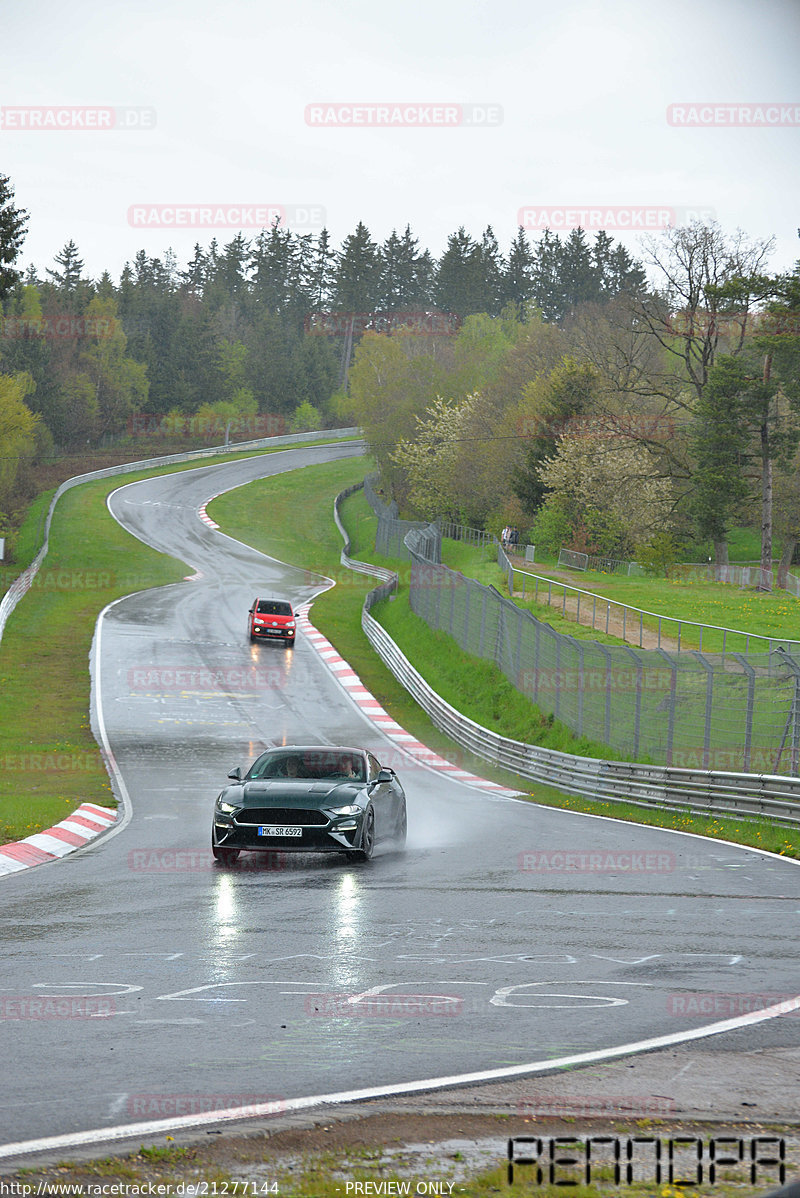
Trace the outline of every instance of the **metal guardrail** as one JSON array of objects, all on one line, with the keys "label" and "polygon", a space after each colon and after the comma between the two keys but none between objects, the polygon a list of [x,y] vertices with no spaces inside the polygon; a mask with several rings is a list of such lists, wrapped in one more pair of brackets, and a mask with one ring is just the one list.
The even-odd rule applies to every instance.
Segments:
[{"label": "metal guardrail", "polygon": [[49,508],[44,529],[43,543],[31,564],[18,576],[0,601],[0,641],[3,635],[8,618],[30,588],[47,553],[51,521],[57,502],[65,492],[83,483],[165,465],[242,452],[252,449],[267,448],[278,445],[285,446],[312,441],[336,439],[359,435],[360,428],[342,429],[284,435],[213,447],[122,464],[75,476],[61,484],[54,495]]},{"label": "metal guardrail", "polygon": [[562,547],[559,552],[557,566],[583,571],[588,570],[595,570],[599,572],[623,574],[630,576],[644,575],[645,571],[637,562],[617,559],[607,556],[589,554],[585,552],[566,549]]},{"label": "metal guardrail", "polygon": [[[387,667],[440,729],[465,749],[490,762],[540,784],[551,785],[564,792],[598,800],[621,801],[640,807],[771,820],[789,826],[800,826],[800,777],[687,769],[581,757],[520,742],[486,729],[450,705],[427,683],[370,611],[397,588],[397,574],[353,559],[343,549],[341,561],[347,566],[383,578],[382,584],[366,595],[362,612],[362,627],[370,643]],[[359,487],[354,487],[338,496],[334,506],[337,524],[349,550],[349,541],[338,516],[339,501]]]}]

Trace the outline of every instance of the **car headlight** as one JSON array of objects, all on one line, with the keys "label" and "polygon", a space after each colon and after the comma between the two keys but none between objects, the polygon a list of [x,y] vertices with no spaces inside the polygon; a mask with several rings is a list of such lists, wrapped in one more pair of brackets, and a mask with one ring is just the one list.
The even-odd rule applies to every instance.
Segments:
[{"label": "car headlight", "polygon": [[331,808],[330,811],[336,815],[355,815],[360,813],[362,809],[357,805],[348,805],[343,807]]},{"label": "car headlight", "polygon": [[291,620],[293,621],[288,621],[286,625],[287,628],[294,628],[295,626],[295,621]]},{"label": "car headlight", "polygon": [[238,809],[236,805],[224,801],[218,800],[217,804],[218,810],[225,814],[231,814]]}]

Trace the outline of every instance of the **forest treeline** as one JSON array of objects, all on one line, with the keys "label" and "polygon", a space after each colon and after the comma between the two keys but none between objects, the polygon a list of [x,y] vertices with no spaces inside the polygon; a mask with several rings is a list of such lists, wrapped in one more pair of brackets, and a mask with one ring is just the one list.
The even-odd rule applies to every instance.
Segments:
[{"label": "forest treeline", "polygon": [[30,464],[59,453],[184,435],[218,441],[359,422],[390,488],[410,515],[444,516],[495,529],[508,521],[534,531],[538,541],[622,556],[654,543],[663,555],[691,536],[709,537],[722,557],[731,521],[763,518],[772,532],[773,510],[787,536],[793,520],[798,435],[797,348],[798,273],[772,277],[766,272],[770,246],[699,223],[650,240],[641,262],[601,231],[590,240],[580,228],[563,237],[546,231],[534,241],[520,228],[505,254],[489,227],[478,240],[459,228],[436,260],[408,227],[379,244],[361,222],[337,249],[324,229],[316,236],[274,226],[254,237],[196,246],[191,260],[182,267],[171,250],[156,258],[141,250],[114,281],[108,272],[88,278],[79,248],[70,240],[46,269],[16,267],[29,221],[5,175],[0,179],[0,533],[13,526],[30,495]]},{"label": "forest treeline", "polygon": [[357,349],[349,381],[350,415],[362,426],[387,488],[408,516],[446,519],[499,532],[505,524],[517,525],[545,553],[568,548],[641,563],[660,572],[684,554],[711,545],[718,564],[727,562],[727,536],[741,522],[761,529],[761,567],[772,570],[774,531],[781,537],[783,555],[778,572],[786,571],[800,535],[800,264],[788,275],[770,275],[766,268],[772,246],[698,222],[645,241],[645,261],[653,281],[649,287],[628,287],[602,300],[584,300],[554,319],[530,308],[521,320],[509,309],[499,316],[471,315],[454,336],[421,340],[365,333]]}]

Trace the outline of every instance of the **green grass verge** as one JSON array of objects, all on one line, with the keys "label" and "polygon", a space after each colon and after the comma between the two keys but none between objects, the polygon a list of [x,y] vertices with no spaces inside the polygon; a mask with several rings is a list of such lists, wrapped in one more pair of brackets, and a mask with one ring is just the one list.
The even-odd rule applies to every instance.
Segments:
[{"label": "green grass verge", "polygon": [[[661,635],[674,641],[678,635],[678,619],[737,630],[741,635],[699,629],[685,623],[680,630],[682,648],[702,648],[704,652],[722,653],[724,638],[725,652],[744,652],[748,633],[770,638],[800,641],[800,600],[783,590],[764,593],[727,584],[699,581],[619,576],[595,571],[577,572],[569,585],[597,593],[597,634],[589,626],[576,624],[574,616],[563,619],[559,613],[564,590],[557,581],[552,581],[552,606],[517,596],[515,602],[558,630],[581,639],[591,639],[606,643],[622,644],[621,639],[602,633],[605,610],[603,600],[626,604],[656,614],[643,617],[643,628],[656,632],[661,614]],[[484,550],[446,540],[443,544],[443,560],[445,564],[485,584],[491,584],[506,594],[506,576]],[[581,598],[582,611],[591,611],[594,603],[588,595]],[[525,577],[525,592],[534,593],[536,584],[533,579]],[[639,616],[634,613],[628,617],[632,629],[639,629]],[[523,574],[516,573],[515,590],[522,590]],[[548,592],[548,585],[539,583],[539,597]],[[760,651],[758,641],[750,641],[752,652]],[[612,609],[612,617],[621,619],[621,611]],[[527,569],[536,574],[536,564]],[[576,598],[567,591],[568,600]]]},{"label": "green grass verge", "polygon": [[427,681],[445,701],[479,724],[502,735],[528,743],[583,756],[622,759],[609,746],[583,737],[575,737],[566,726],[538,709],[526,696],[516,689],[494,663],[476,658],[462,651],[455,640],[446,633],[432,630],[425,621],[410,609],[406,591],[401,591],[397,598],[385,601],[373,608],[372,614],[382,624]]},{"label": "green grass verge", "polygon": [[[469,755],[440,733],[374,654],[359,625],[363,595],[373,584],[338,565],[341,540],[331,517],[334,494],[362,478],[370,466],[362,459],[310,468],[268,480],[259,480],[213,501],[209,511],[226,532],[275,557],[334,576],[339,584],[314,602],[313,621],[357,672],[368,688],[401,725],[431,748],[462,763],[465,768],[532,794],[532,800],[567,809],[706,835],[800,858],[797,833],[761,821],[727,820],[686,813],[658,812],[619,803],[596,802],[564,794],[495,769],[480,758]],[[375,613],[419,671],[464,714],[508,736],[588,755],[613,756],[607,748],[573,738],[566,729],[543,719],[533,706],[513,689],[497,668],[460,652],[451,639],[432,631],[407,608],[408,564],[385,558],[373,552],[376,519],[359,491],[342,504],[342,517],[350,536],[352,556],[396,569],[401,577],[398,597],[381,605]],[[270,524],[252,526],[252,512],[269,506]],[[302,506],[305,527],[294,534],[291,521]]]},{"label": "green grass verge", "polygon": [[[0,644],[0,844],[21,839],[61,821],[83,801],[115,806],[107,774],[89,723],[90,695],[89,653],[97,616],[108,603],[131,592],[179,581],[187,574],[186,565],[150,549],[124,531],[106,510],[105,499],[116,487],[144,478],[198,467],[197,460],[122,475],[81,485],[65,493],[57,504],[51,526],[48,552],[32,587],[10,616]],[[18,541],[16,573],[32,560],[41,544],[43,523],[53,493],[39,496],[27,513]],[[258,455],[251,452],[216,456],[210,464]],[[283,446],[262,452],[280,452]]]},{"label": "green grass verge", "polygon": [[[493,552],[467,545],[444,538],[442,542],[442,563],[485,585],[493,585],[502,595],[507,596],[507,574],[498,566]],[[575,618],[560,613],[559,602],[564,592],[558,581],[553,581],[552,589],[553,603],[549,605],[515,597],[516,605],[530,611],[540,622],[545,622],[557,632],[582,640],[611,645],[622,645],[626,643],[620,638],[599,630],[593,631],[591,627],[576,623]],[[578,575],[572,585],[578,587],[582,585],[580,580],[584,575]],[[521,575],[517,575],[517,585],[521,587]],[[536,565],[529,568],[535,572]],[[547,594],[547,585],[542,593]]]},{"label": "green grass verge", "polygon": [[136,589],[178,581],[186,575],[186,567],[135,541],[117,525],[105,508],[105,496],[120,483],[116,480],[83,485],[65,494],[58,503],[51,526],[50,547],[33,587],[10,616],[0,647],[0,759],[5,767],[0,772],[0,842],[22,838],[60,821],[84,800],[114,805],[108,777],[89,725],[90,678],[88,657],[97,616],[106,604]]}]

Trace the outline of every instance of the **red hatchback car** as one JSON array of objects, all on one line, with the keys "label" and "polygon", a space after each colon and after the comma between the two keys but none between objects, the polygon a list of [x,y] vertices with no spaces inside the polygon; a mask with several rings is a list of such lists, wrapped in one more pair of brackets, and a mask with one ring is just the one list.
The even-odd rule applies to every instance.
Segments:
[{"label": "red hatchback car", "polygon": [[248,633],[251,641],[266,639],[279,640],[290,646],[294,646],[296,629],[295,618],[291,605],[285,601],[273,599],[256,598],[249,611],[248,622]]}]

